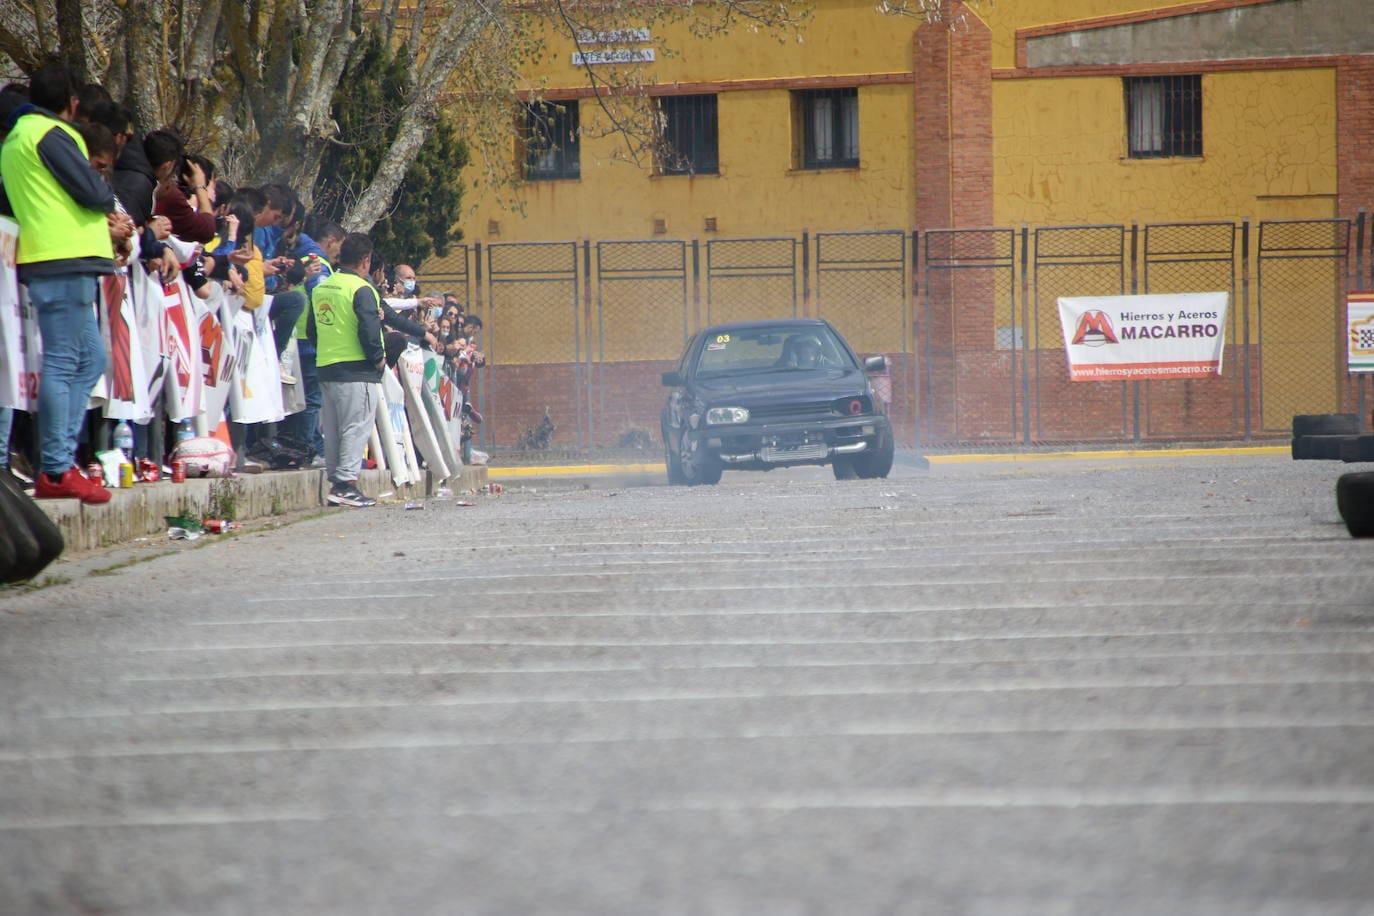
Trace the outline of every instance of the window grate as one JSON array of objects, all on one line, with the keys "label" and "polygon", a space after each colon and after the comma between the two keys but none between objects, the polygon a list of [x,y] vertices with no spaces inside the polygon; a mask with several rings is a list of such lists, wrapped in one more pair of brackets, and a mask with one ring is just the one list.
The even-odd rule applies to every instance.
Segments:
[{"label": "window grate", "polygon": [[539,102],[525,105],[525,145],[526,179],[531,180],[574,179],[580,178],[580,135],[578,102]]},{"label": "window grate", "polygon": [[811,90],[794,93],[794,117],[800,113],[800,165],[804,169],[853,168],[859,165],[858,92],[855,87],[838,89]]},{"label": "window grate", "polygon": [[1129,152],[1129,158],[1201,157],[1203,152],[1202,133],[1202,96],[1200,75],[1128,77],[1125,82]]},{"label": "window grate", "polygon": [[662,174],[717,174],[719,170],[717,97],[713,95],[685,95],[658,97],[658,111],[660,130],[664,148],[660,157],[659,167]]}]

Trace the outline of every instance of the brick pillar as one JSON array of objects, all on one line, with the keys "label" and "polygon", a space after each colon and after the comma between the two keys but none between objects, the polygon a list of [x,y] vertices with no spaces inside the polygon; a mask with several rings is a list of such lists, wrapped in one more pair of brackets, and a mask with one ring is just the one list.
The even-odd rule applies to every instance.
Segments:
[{"label": "brick pillar", "polygon": [[[918,230],[987,228],[993,224],[991,33],[974,13],[956,5],[951,14],[965,13],[965,23],[953,32],[943,25],[919,27],[914,38],[916,223]],[[938,270],[927,276],[916,332],[921,343],[916,352],[926,356],[927,400],[922,411],[929,442],[1011,438],[1012,419],[979,409],[981,404],[1011,404],[1007,369],[998,366],[1007,356],[994,350],[997,296],[990,272]],[[962,243],[940,236],[936,245],[961,251]]]},{"label": "brick pillar", "polygon": [[1374,211],[1374,136],[1374,55],[1343,60],[1337,69],[1338,217],[1353,218],[1361,207]]},{"label": "brick pillar", "polygon": [[915,78],[916,219],[918,229],[987,227],[993,224],[991,34],[986,25],[973,13],[956,4],[951,13],[965,12],[965,24],[952,31],[943,25],[921,26],[914,36]]}]

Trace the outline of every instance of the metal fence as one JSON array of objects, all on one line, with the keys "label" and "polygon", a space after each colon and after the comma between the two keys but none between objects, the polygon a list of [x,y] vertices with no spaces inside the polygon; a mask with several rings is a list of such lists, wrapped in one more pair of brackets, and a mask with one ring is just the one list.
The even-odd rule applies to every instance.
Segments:
[{"label": "metal fence", "polygon": [[[1364,213],[1354,219],[846,232],[772,238],[472,244],[425,268],[426,289],[452,291],[485,321],[489,368],[479,375],[478,399],[488,419],[481,433],[486,448],[511,448],[548,413],[557,426],[554,445],[572,451],[658,442],[659,373],[672,366],[689,336],[708,323],[812,315],[834,322],[861,354],[886,353],[891,371],[879,380],[900,438],[905,445],[973,445],[1250,439],[1286,435],[1293,414],[1365,409],[1365,381],[1344,371],[1345,293],[1370,283]],[[1221,377],[1217,379],[1070,383],[1057,310],[1058,297],[1218,291],[1231,294]]]}]

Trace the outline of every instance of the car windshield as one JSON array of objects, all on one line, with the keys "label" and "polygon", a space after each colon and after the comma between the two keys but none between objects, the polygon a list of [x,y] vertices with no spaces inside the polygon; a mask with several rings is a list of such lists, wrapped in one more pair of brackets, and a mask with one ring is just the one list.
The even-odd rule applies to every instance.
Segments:
[{"label": "car windshield", "polygon": [[853,368],[852,358],[827,326],[786,326],[739,329],[707,335],[697,359],[696,373],[698,377],[748,373],[804,371],[840,367]]}]

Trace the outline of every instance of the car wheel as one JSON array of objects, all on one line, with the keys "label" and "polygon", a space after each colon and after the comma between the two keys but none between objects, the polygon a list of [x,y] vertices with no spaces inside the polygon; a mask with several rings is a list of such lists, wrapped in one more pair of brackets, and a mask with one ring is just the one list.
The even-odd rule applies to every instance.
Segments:
[{"label": "car wheel", "polygon": [[836,457],[831,464],[833,475],[836,480],[850,480],[855,479],[859,476],[854,464],[852,456],[841,455]]},{"label": "car wheel", "polygon": [[720,481],[723,469],[719,464],[702,455],[699,449],[689,448],[685,429],[680,440],[679,457],[679,465],[684,483],[688,485],[697,485],[701,484],[712,485]]},{"label": "car wheel", "polygon": [[886,478],[890,472],[894,461],[895,451],[893,439],[890,430],[882,435],[877,449],[861,453],[852,457],[854,469],[859,478],[866,479]]}]

